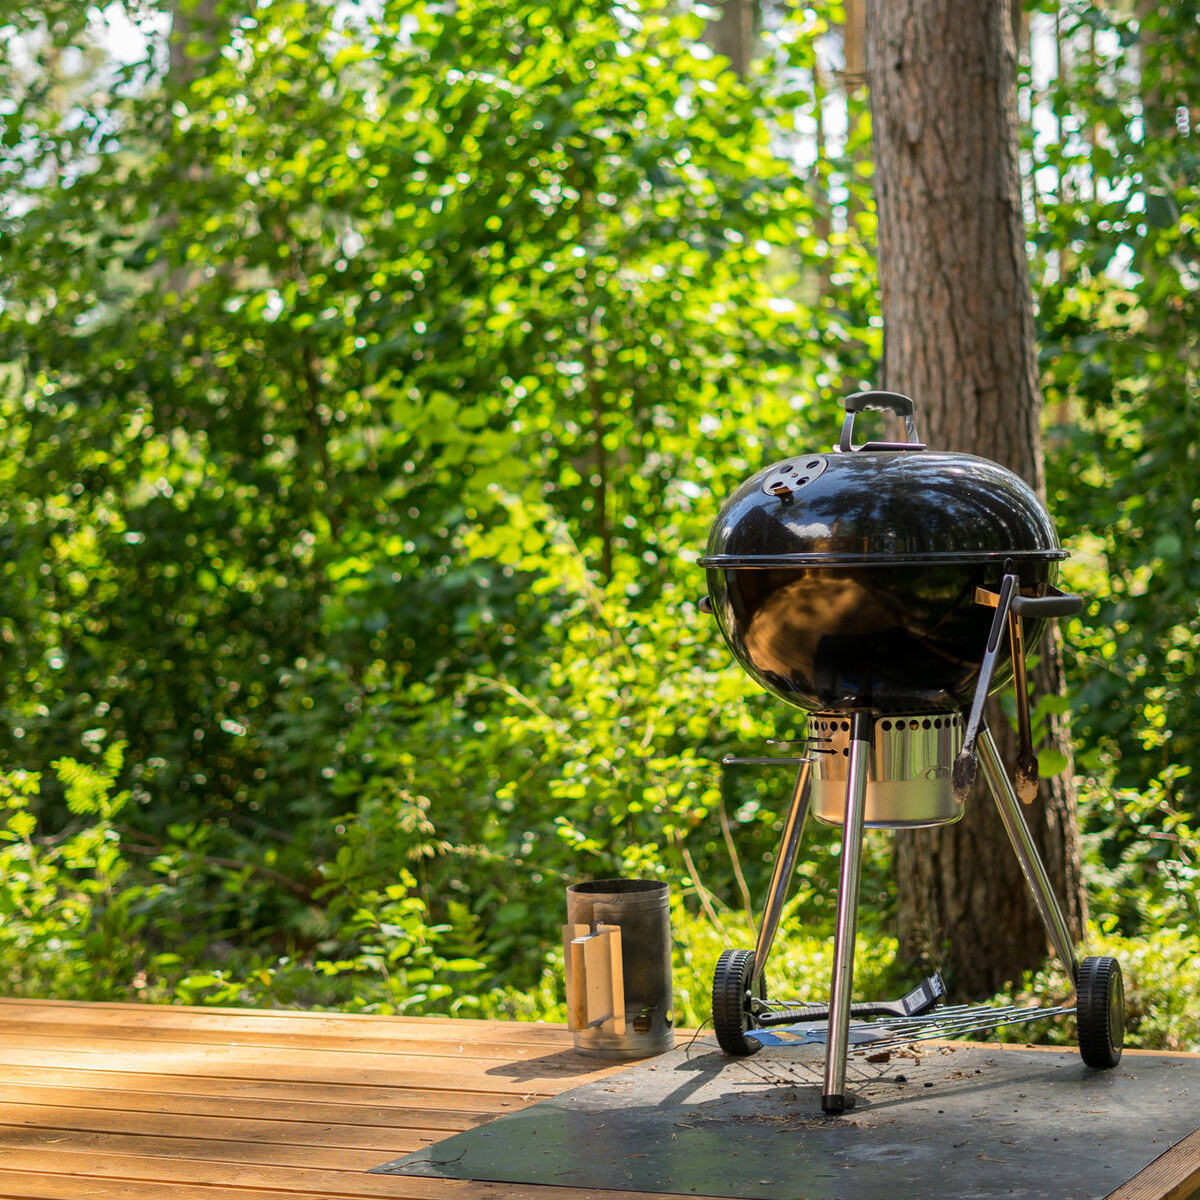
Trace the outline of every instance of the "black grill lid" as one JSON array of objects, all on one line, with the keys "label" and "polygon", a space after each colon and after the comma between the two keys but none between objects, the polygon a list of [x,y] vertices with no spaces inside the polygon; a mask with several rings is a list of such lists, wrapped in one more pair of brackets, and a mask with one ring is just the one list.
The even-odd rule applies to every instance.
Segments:
[{"label": "black grill lid", "polygon": [[855,452],[801,455],[773,465],[750,478],[727,501],[713,527],[701,565],[717,569],[881,565],[973,564],[1009,559],[1016,563],[1065,559],[1049,516],[1034,492],[1018,476],[989,460],[965,454],[865,447]]}]

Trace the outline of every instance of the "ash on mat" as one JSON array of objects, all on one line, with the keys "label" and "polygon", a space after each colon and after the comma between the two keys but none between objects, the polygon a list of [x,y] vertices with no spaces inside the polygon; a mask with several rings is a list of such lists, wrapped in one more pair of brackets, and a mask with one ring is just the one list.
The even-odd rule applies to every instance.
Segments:
[{"label": "ash on mat", "polygon": [[934,1194],[961,1200],[1101,1200],[1200,1125],[1200,1059],[1128,1054],[1115,1071],[1092,1071],[1072,1052],[983,1047],[921,1045],[888,1054],[852,1054],[847,1082],[856,1106],[838,1118],[821,1114],[823,1047],[767,1048],[750,1058],[730,1059],[705,1038],[686,1050],[675,1050],[375,1168],[376,1173],[771,1200],[921,1200]]}]

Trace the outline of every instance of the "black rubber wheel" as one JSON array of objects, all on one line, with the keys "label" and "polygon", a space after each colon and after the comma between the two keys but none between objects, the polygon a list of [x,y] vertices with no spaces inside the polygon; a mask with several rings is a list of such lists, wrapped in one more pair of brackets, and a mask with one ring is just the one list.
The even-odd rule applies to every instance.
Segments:
[{"label": "black rubber wheel", "polygon": [[1087,957],[1081,964],[1077,981],[1076,1015],[1080,1053],[1085,1065],[1100,1069],[1111,1069],[1119,1063],[1123,1049],[1125,1018],[1125,1005],[1122,973],[1118,961],[1110,956]]},{"label": "black rubber wheel", "polygon": [[745,1056],[761,1050],[761,1044],[744,1036],[754,1026],[751,1010],[751,998],[766,1000],[765,976],[760,976],[755,984],[752,998],[750,986],[754,965],[754,952],[746,950],[726,950],[719,956],[714,975],[712,1001],[713,1022],[718,1044],[727,1054]]}]

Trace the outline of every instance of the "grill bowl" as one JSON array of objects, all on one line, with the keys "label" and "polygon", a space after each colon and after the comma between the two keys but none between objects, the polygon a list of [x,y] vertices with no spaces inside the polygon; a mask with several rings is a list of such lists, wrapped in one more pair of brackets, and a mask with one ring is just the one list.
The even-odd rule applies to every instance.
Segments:
[{"label": "grill bowl", "polygon": [[[976,589],[997,590],[1006,570],[1018,573],[1022,593],[1041,596],[1055,581],[1062,552],[1051,520],[1033,491],[1011,471],[977,456],[909,450],[870,450],[797,456],[760,471],[740,486],[723,507],[712,530],[704,558],[710,602],[731,652],[755,682],[790,704],[811,711],[960,708],[969,703],[985,650],[994,610],[976,602]],[[992,687],[1000,687],[1011,675],[1011,660],[1005,648]],[[1036,645],[1045,621],[1027,621],[1026,646]]]}]

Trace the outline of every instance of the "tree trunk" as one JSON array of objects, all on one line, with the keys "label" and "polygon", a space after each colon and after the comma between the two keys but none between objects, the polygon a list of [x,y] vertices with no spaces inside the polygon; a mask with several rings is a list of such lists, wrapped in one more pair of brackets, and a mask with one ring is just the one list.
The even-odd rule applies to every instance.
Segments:
[{"label": "tree trunk", "polygon": [[168,41],[170,78],[173,85],[181,89],[190,84],[206,70],[216,57],[218,50],[216,35],[217,0],[172,0],[170,8],[172,19],[171,31]]},{"label": "tree trunk", "polygon": [[844,84],[848,93],[865,83],[865,58],[866,12],[864,0],[845,0],[843,7],[844,14],[843,31]]},{"label": "tree trunk", "polygon": [[720,0],[718,18],[707,25],[703,37],[704,42],[715,52],[727,58],[736,74],[743,79],[748,74],[756,37],[758,20],[757,0]]},{"label": "tree trunk", "polygon": [[[1044,493],[1038,381],[1018,163],[1015,57],[1011,3],[993,0],[967,5],[939,0],[867,0],[867,69],[872,114],[885,356],[881,385],[914,397],[922,438],[935,448],[974,453],[1003,463]],[[1047,939],[993,803],[981,782],[960,824],[895,838],[901,953],[938,962],[961,994],[990,995],[1043,960]],[[1085,912],[1069,769],[1047,785],[1025,814],[1073,931],[1080,932]],[[1057,643],[1047,637],[1034,678],[1035,694],[1061,688]],[[994,703],[989,722],[1008,764],[1015,758],[1014,738]],[[1065,728],[1057,729],[1056,748],[1065,751]]]}]

